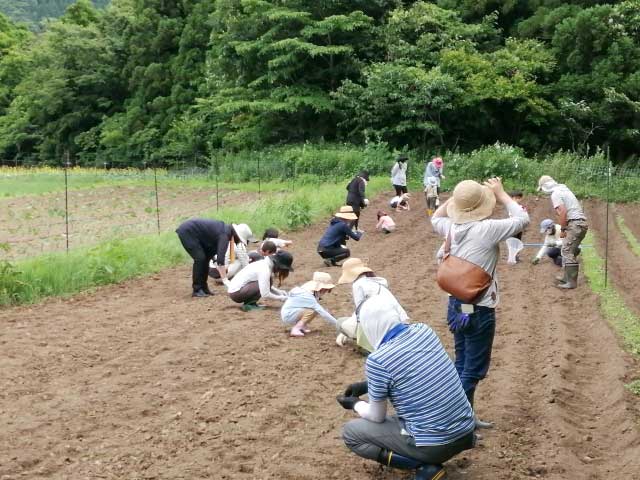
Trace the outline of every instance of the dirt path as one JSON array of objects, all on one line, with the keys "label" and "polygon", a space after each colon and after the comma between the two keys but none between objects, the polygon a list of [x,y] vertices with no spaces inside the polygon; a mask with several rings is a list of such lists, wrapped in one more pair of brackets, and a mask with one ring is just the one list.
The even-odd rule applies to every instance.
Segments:
[{"label": "dirt path", "polygon": [[[340,408],[333,399],[346,383],[362,378],[363,358],[350,348],[337,348],[331,328],[318,322],[317,332],[304,339],[288,339],[275,309],[244,314],[223,295],[204,300],[189,298],[190,266],[185,266],[71,299],[0,311],[2,355],[0,361],[0,479],[37,478],[176,479],[351,479],[400,480],[408,477],[404,472],[386,471],[347,452],[340,439],[340,425],[353,416]],[[624,390],[623,383],[639,367],[620,349],[617,340],[596,310],[597,300],[586,287],[563,293],[550,286],[555,269],[548,261],[534,267],[526,262],[536,251],[524,251],[523,263],[511,268],[502,261],[499,270],[503,302],[497,314],[498,327],[491,375],[478,387],[477,404],[480,415],[497,423],[496,429],[486,433],[479,447],[448,462],[449,479],[499,480],[528,478],[563,479],[640,479],[640,436],[635,420],[639,403]],[[386,237],[373,232],[373,211],[382,204],[379,200],[366,212],[362,224],[367,233],[361,243],[352,243],[354,255],[367,258],[380,275],[385,276],[414,321],[430,323],[451,352],[452,340],[444,322],[446,297],[435,287],[433,254],[441,241],[431,233],[421,208],[396,216],[400,231]],[[324,228],[324,223],[292,236],[296,270],[286,287],[306,280],[315,269],[324,269],[314,247]],[[350,289],[342,285],[322,302],[338,316],[351,313]],[[539,241],[535,226],[547,213],[546,204],[529,201],[534,223],[524,240]]]},{"label": "dirt path", "polygon": [[626,224],[634,235],[640,242],[640,203],[629,203],[625,204],[615,204],[615,212],[623,217]]}]

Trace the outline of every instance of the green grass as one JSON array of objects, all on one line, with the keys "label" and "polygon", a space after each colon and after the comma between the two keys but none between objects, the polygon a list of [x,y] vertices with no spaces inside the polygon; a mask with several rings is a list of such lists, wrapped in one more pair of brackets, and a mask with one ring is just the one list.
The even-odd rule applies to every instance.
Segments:
[{"label": "green grass", "polygon": [[[605,317],[614,327],[623,340],[627,349],[636,355],[640,355],[640,320],[626,305],[619,293],[609,284],[606,288],[604,282],[604,260],[600,257],[595,248],[586,248],[582,250],[585,273],[591,288],[600,298],[600,307]],[[596,239],[593,233],[588,232],[585,243],[596,245]]]},{"label": "green grass", "polygon": [[617,215],[616,219],[618,226],[629,244],[632,251],[640,258],[640,244],[631,230],[625,225],[624,219],[621,215]]},{"label": "green grass", "polygon": [[626,388],[634,394],[640,396],[640,379],[636,379],[638,380],[633,381],[628,384],[625,385]]},{"label": "green grass", "polygon": [[[83,248],[64,253],[51,254],[15,263],[0,261],[0,306],[35,302],[49,296],[66,296],[97,286],[120,282],[126,279],[156,272],[168,267],[187,261],[188,257],[174,232],[166,232],[159,235],[149,235],[120,240],[109,241],[90,248]],[[316,184],[302,185],[294,192],[276,194],[256,203],[234,208],[224,208],[217,212],[213,212],[208,216],[230,223],[248,223],[257,237],[268,227],[276,227],[286,231],[303,227],[313,222],[328,218],[345,199],[346,180],[335,184]],[[377,178],[368,183],[368,195],[372,196],[389,186],[387,178]]]}]

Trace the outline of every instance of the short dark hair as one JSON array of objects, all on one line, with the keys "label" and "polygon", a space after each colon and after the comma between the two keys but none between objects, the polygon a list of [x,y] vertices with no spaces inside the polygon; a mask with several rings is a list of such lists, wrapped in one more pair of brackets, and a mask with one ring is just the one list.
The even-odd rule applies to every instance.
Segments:
[{"label": "short dark hair", "polygon": [[278,238],[279,234],[279,232],[277,229],[273,228],[270,228],[266,229],[263,236],[263,240],[269,238]]},{"label": "short dark hair", "polygon": [[277,249],[277,248],[274,242],[270,241],[265,241],[262,243],[261,250],[266,253],[271,254],[272,254],[276,253]]},{"label": "short dark hair", "polygon": [[517,197],[521,198],[524,196],[522,191],[511,191],[510,193],[509,191],[509,196],[512,197]]}]

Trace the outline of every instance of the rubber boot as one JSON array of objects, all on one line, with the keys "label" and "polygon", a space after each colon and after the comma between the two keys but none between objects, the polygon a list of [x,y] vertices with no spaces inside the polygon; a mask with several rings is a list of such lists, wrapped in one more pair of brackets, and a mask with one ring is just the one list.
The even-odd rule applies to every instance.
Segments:
[{"label": "rubber boot", "polygon": [[420,467],[416,472],[415,480],[442,480],[446,478],[446,472],[442,465],[425,465]]},{"label": "rubber boot", "polygon": [[562,289],[575,289],[577,286],[577,281],[579,270],[579,264],[566,264],[565,266],[566,278],[565,282],[559,284],[555,287]]},{"label": "rubber boot", "polygon": [[558,284],[565,283],[567,280],[567,275],[566,268],[562,266],[562,270],[561,274],[556,276],[555,279],[556,283]]},{"label": "rubber boot", "polygon": [[386,449],[381,449],[377,459],[378,462],[386,466],[403,470],[410,470],[417,469],[425,465],[423,462],[407,457]]},{"label": "rubber boot", "polygon": [[254,302],[247,302],[249,303],[244,303],[241,308],[243,312],[249,312],[255,310],[262,310],[266,307],[261,306]]},{"label": "rubber boot", "polygon": [[[479,419],[474,410],[475,429],[490,429],[494,428],[494,424],[490,422],[486,422]],[[466,392],[467,398],[472,408],[473,408],[474,404],[475,388],[474,389]]]},{"label": "rubber boot", "polygon": [[433,213],[433,210],[431,209],[427,209],[427,216],[431,217]]}]

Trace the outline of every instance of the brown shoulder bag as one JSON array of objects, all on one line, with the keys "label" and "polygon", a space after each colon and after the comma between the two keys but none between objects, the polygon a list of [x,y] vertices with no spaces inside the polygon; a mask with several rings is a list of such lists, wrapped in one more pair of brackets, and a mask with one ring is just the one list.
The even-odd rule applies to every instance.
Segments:
[{"label": "brown shoulder bag", "polygon": [[450,230],[445,243],[443,260],[438,269],[437,273],[436,280],[440,288],[454,297],[465,303],[472,304],[491,286],[492,276],[480,267],[464,259],[454,256],[450,254],[451,242],[451,230]]}]

